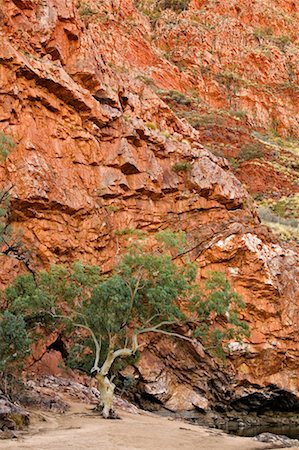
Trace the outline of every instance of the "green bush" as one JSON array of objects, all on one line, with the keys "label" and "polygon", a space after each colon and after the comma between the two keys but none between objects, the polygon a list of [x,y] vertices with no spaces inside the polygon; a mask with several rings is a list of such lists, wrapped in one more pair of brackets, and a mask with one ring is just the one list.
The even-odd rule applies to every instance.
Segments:
[{"label": "green bush", "polygon": [[240,151],[238,155],[238,159],[242,161],[247,161],[255,159],[260,159],[264,157],[263,146],[259,143],[250,143],[242,146]]},{"label": "green bush", "polygon": [[195,110],[192,110],[188,111],[182,111],[177,113],[178,117],[186,119],[190,124],[191,126],[195,128],[202,127],[207,127],[222,126],[224,122],[224,118],[218,114],[216,113],[212,113],[202,114]]},{"label": "green bush", "polygon": [[192,164],[188,162],[183,161],[175,163],[172,167],[172,171],[176,173],[185,172],[191,171],[192,167]]},{"label": "green bush", "polygon": [[12,150],[14,149],[15,145],[15,144],[11,137],[7,136],[4,132],[1,132],[0,135],[0,162],[2,159],[2,161],[6,159],[9,155]]},{"label": "green bush", "polygon": [[181,12],[188,9],[189,4],[191,0],[158,0],[157,3],[157,8],[161,11],[168,9],[172,10],[176,12]]},{"label": "green bush", "polygon": [[273,33],[273,31],[272,27],[267,27],[263,28],[257,28],[257,29],[253,31],[253,36],[257,38],[258,39],[266,39],[272,37]]},{"label": "green bush", "polygon": [[0,315],[0,379],[10,374],[15,374],[20,368],[24,360],[30,354],[30,340],[26,328],[24,317],[18,313],[14,314],[9,311],[6,311]]},{"label": "green bush", "polygon": [[188,106],[192,103],[192,99],[184,94],[178,91],[174,90],[165,90],[159,89],[155,92],[165,101],[172,101],[178,104]]},{"label": "green bush", "polygon": [[97,14],[97,11],[93,10],[89,3],[87,2],[79,1],[77,6],[79,14],[81,17],[82,18],[89,18]]},{"label": "green bush", "polygon": [[187,241],[186,237],[186,233],[183,231],[174,232],[168,229],[156,233],[155,237],[158,242],[162,242],[165,245],[166,249],[172,249],[170,248],[176,249],[179,253],[183,251],[186,247]]},{"label": "green bush", "polygon": [[177,13],[180,13],[188,9],[189,4],[191,0],[136,0],[135,3],[139,10],[144,14],[149,17],[150,20],[154,25],[160,17],[162,12],[169,9]]}]

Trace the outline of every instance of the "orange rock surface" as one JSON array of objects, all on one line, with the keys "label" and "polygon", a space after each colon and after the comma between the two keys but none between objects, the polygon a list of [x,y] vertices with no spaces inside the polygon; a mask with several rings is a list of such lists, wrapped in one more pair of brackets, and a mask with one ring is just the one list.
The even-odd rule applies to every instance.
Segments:
[{"label": "orange rock surface", "polygon": [[[232,360],[237,379],[263,385],[271,383],[298,394],[299,390],[299,288],[298,256],[294,249],[284,247],[261,225],[248,192],[233,174],[226,160],[211,153],[202,145],[207,143],[231,145],[232,153],[248,140],[252,129],[262,132],[274,126],[283,135],[299,136],[298,55],[298,7],[294,1],[192,1],[188,10],[178,14],[168,10],[162,14],[153,31],[148,20],[130,0],[106,0],[100,4],[81,2],[79,6],[72,0],[4,0],[0,7],[0,130],[13,137],[16,147],[0,166],[1,187],[11,186],[12,224],[24,233],[23,239],[31,252],[30,267],[37,269],[56,262],[69,263],[78,259],[110,269],[114,264],[120,242],[114,231],[133,227],[151,233],[167,228],[186,231],[188,240],[194,247],[191,257],[198,265],[200,279],[211,269],[224,270],[246,301],[246,317],[252,329],[249,354],[236,356]],[[231,128],[193,128],[186,119],[180,119],[160,97],[161,91],[174,90],[202,98],[196,113],[203,115],[212,109],[245,110],[247,115],[242,124],[230,114],[226,116]],[[172,380],[165,400],[174,410],[177,404],[178,384],[183,404],[206,404],[202,396],[190,393],[197,382],[195,357],[190,379],[180,380],[179,373],[186,373],[182,359],[174,370],[175,358],[163,359],[165,377]],[[250,182],[251,164],[247,162],[238,174],[252,189],[268,172],[256,169]],[[2,266],[2,284],[25,268],[18,262],[5,259]],[[296,193],[298,186],[289,178],[280,177],[274,188]],[[188,170],[177,172],[172,169],[175,164],[187,162]],[[140,367],[147,364],[145,355]]]}]

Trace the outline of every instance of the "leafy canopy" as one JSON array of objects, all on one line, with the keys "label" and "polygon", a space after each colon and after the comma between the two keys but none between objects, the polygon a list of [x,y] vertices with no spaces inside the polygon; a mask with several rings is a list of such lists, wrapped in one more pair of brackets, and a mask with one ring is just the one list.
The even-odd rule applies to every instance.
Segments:
[{"label": "leafy canopy", "polygon": [[21,315],[16,315],[6,310],[0,317],[0,372],[5,373],[9,373],[13,372],[19,368],[19,365],[22,361],[30,352],[30,345],[31,343],[26,329],[26,325],[24,319]]},{"label": "leafy canopy", "polygon": [[[122,358],[131,358],[138,354],[138,336],[147,332],[162,333],[191,340],[198,339],[207,347],[218,354],[223,354],[224,343],[231,339],[240,339],[249,334],[248,325],[239,318],[244,305],[241,298],[232,288],[224,274],[217,272],[210,274],[202,291],[195,283],[196,269],[194,264],[187,263],[183,266],[177,265],[165,249],[173,245],[180,251],[181,245],[187,243],[182,233],[174,236],[169,231],[160,233],[157,237],[158,246],[163,242],[164,254],[158,250],[150,251],[139,245],[132,245],[111,274],[101,276],[99,267],[84,265],[78,261],[70,268],[58,265],[39,273],[34,277],[30,274],[19,276],[6,291],[6,299],[9,306],[9,314],[21,314],[32,337],[36,339],[34,332],[42,326],[45,330],[60,329],[63,336],[74,344],[69,349],[68,364],[88,371],[93,367],[104,367],[119,370],[115,356],[107,363],[111,351]],[[182,326],[187,324],[192,333],[192,338],[183,337],[180,331]]]}]

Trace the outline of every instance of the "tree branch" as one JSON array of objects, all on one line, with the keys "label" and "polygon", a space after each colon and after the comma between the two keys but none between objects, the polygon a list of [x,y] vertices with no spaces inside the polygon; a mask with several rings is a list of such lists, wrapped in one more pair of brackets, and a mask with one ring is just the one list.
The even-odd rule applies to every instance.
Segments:
[{"label": "tree branch", "polygon": [[152,328],[145,329],[138,333],[139,334],[147,333],[148,332],[159,333],[171,336],[177,337],[183,340],[185,340],[193,344],[200,345],[202,345],[194,338],[190,338],[186,336],[182,335],[178,333],[165,331],[166,330],[161,330],[154,327]]},{"label": "tree branch", "polygon": [[100,374],[104,376],[107,376],[109,372],[114,361],[119,357],[124,358],[132,355],[133,353],[133,349],[127,348],[124,348],[113,351],[109,351],[105,361],[102,366],[100,370]]},{"label": "tree branch", "polygon": [[48,313],[53,316],[51,317],[58,318],[68,320],[72,322],[73,326],[80,328],[86,329],[90,334],[92,338],[95,345],[95,350],[96,354],[95,355],[95,359],[93,367],[90,372],[98,371],[97,372],[101,370],[98,366],[100,358],[101,345],[95,335],[95,334],[91,328],[87,325],[86,325],[79,323],[74,322],[71,317],[56,314]]},{"label": "tree branch", "polygon": [[162,326],[167,325],[171,325],[178,324],[178,322],[176,321],[163,321],[158,324],[148,328],[142,329],[139,332],[138,330],[138,334],[145,333],[150,331],[157,330]]}]

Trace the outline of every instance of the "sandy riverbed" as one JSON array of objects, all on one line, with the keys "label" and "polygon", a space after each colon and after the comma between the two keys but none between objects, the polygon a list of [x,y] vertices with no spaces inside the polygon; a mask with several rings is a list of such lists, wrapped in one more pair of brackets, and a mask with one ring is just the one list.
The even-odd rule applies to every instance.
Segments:
[{"label": "sandy riverbed", "polygon": [[134,414],[122,411],[120,413],[122,420],[105,420],[96,415],[91,411],[91,407],[84,404],[74,403],[67,413],[61,414],[38,412],[31,412],[31,424],[29,433],[17,439],[0,441],[0,449],[7,450],[65,450],[69,449],[76,450],[195,450],[250,450],[270,448],[270,444],[262,444],[252,439],[232,436],[227,435],[218,430],[208,429],[165,418],[160,418],[148,413]]}]

